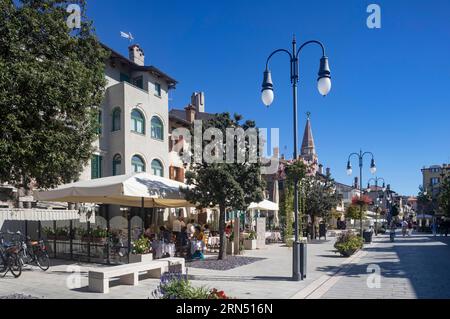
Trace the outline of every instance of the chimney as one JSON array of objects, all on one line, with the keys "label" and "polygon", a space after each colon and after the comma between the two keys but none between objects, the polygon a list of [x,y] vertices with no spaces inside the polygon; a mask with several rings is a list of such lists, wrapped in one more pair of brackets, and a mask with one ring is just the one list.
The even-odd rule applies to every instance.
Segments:
[{"label": "chimney", "polygon": [[191,97],[191,104],[196,108],[198,112],[203,113],[205,112],[205,99],[204,92],[194,92]]},{"label": "chimney", "polygon": [[359,178],[357,177],[355,177],[354,182],[354,187],[355,189],[359,189]]},{"label": "chimney", "polygon": [[273,150],[273,157],[275,158],[279,158],[279,149],[278,147],[274,147]]},{"label": "chimney", "polygon": [[140,47],[139,45],[135,44],[129,47],[129,59],[136,64],[140,66],[144,66],[145,56],[143,51]]},{"label": "chimney", "polygon": [[196,112],[196,108],[191,104],[185,108],[186,114],[186,119],[189,123],[193,123],[195,119]]},{"label": "chimney", "polygon": [[326,168],[326,175],[329,176],[331,175],[331,169],[330,168]]},{"label": "chimney", "polygon": [[319,173],[323,175],[323,165],[321,164],[319,164]]}]

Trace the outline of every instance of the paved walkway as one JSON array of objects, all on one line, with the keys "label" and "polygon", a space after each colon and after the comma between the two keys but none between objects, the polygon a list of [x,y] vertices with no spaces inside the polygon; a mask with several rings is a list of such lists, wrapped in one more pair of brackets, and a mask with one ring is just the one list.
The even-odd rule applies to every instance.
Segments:
[{"label": "paved walkway", "polygon": [[[290,280],[292,268],[292,249],[279,245],[269,245],[266,250],[246,251],[245,256],[259,257],[264,259],[248,265],[225,271],[189,268],[188,273],[194,285],[224,290],[229,296],[246,299],[261,298],[273,299],[296,298],[367,298],[371,299],[384,298],[450,298],[450,277],[448,273],[450,266],[450,238],[421,235],[414,235],[409,238],[396,237],[395,243],[391,243],[388,236],[380,236],[370,245],[350,258],[343,258],[334,252],[334,239],[308,245],[308,269],[307,280],[300,282],[294,282]],[[18,280],[9,276],[0,280],[0,297],[17,293],[46,299],[115,298],[145,299],[152,298],[151,293],[159,283],[159,279],[149,279],[140,281],[139,286],[113,286],[109,294],[90,293],[87,288],[87,270],[104,266],[54,261],[53,267],[45,273],[36,268],[26,269]],[[379,277],[369,271],[379,271]]]},{"label": "paved walkway", "polygon": [[[375,239],[373,244],[367,246],[357,254],[333,276],[325,276],[297,294],[296,298],[309,298],[314,299],[318,298],[333,299],[337,298],[390,299],[437,298],[450,298],[450,276],[448,272],[450,268],[450,237],[434,237],[426,235],[415,234],[411,237],[402,237],[397,235],[395,242],[391,243],[388,236],[380,236]],[[326,266],[323,271],[330,270]]]},{"label": "paved walkway", "polygon": [[[292,249],[278,245],[268,245],[266,250],[245,251],[245,256],[265,258],[264,259],[248,265],[225,271],[188,268],[188,273],[194,285],[224,290],[229,296],[248,299],[257,298],[289,298],[324,274],[323,271],[338,269],[340,264],[346,260],[335,253],[333,247],[334,241],[332,237],[327,241],[308,244],[308,279],[302,282],[294,282],[290,280],[292,272]],[[45,273],[35,268],[27,269],[18,280],[9,276],[0,280],[0,297],[16,293],[34,296],[41,298],[62,299],[85,298],[130,298],[135,299],[152,298],[151,293],[158,285],[159,279],[150,279],[140,281],[139,286],[116,286],[111,288],[110,293],[106,295],[88,292],[87,286],[87,272],[90,268],[103,267],[98,265],[78,264],[61,261],[53,261],[55,264]]]}]

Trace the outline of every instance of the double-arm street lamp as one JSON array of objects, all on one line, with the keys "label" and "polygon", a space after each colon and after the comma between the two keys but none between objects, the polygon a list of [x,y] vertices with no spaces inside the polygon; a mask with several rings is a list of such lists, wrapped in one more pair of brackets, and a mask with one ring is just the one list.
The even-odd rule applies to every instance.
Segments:
[{"label": "double-arm street lamp", "polygon": [[374,181],[375,188],[377,193],[378,194],[379,191],[378,186],[378,182],[381,181],[383,182],[382,187],[381,189],[383,194],[382,197],[381,197],[377,195],[376,201],[377,201],[377,204],[375,205],[376,211],[375,230],[375,234],[377,237],[378,233],[378,229],[377,231],[378,223],[378,209],[380,209],[383,202],[382,203],[382,198],[384,198],[384,194],[387,188],[386,187],[386,183],[384,178],[375,177],[377,178],[373,178],[369,179],[367,189],[368,192],[372,191],[371,190],[371,181]]},{"label": "double-arm street lamp", "polygon": [[[331,81],[330,70],[327,56],[326,58],[324,45],[320,42],[315,40],[308,41],[304,43],[297,49],[295,36],[292,43],[292,51],[281,49],[276,50],[270,54],[267,60],[262,88],[262,101],[267,107],[271,105],[274,99],[274,88],[272,80],[271,72],[269,68],[269,60],[277,53],[282,52],[288,54],[290,61],[290,76],[292,85],[293,97],[293,113],[294,135],[294,159],[298,160],[298,147],[297,138],[298,134],[297,121],[297,85],[299,81],[299,56],[302,49],[309,44],[316,44],[320,46],[322,50],[322,57],[320,60],[320,66],[318,76],[318,89],[321,95],[325,96],[331,91]],[[299,242],[298,200],[298,179],[294,179],[294,215],[295,241],[293,244],[293,280],[298,281],[304,279],[306,269],[301,270],[301,265],[306,265],[301,261],[306,262],[306,260],[300,260],[303,256],[300,251],[305,252],[305,246]]]},{"label": "double-arm street lamp", "polygon": [[[352,175],[353,170],[352,169],[351,163],[351,159],[354,155],[355,156],[357,157],[359,161],[360,175],[360,195],[362,198],[363,192],[363,181],[362,183],[363,178],[362,174],[363,170],[363,162],[364,156],[369,155],[371,156],[371,161],[370,172],[373,174],[377,173],[376,172],[376,167],[373,153],[369,152],[365,152],[363,153],[361,149],[359,153],[351,153],[348,158],[347,167],[347,173],[349,176]],[[363,221],[362,217],[363,213],[363,206],[361,203],[360,208],[360,223],[361,223],[360,227],[361,237],[363,237]]]}]

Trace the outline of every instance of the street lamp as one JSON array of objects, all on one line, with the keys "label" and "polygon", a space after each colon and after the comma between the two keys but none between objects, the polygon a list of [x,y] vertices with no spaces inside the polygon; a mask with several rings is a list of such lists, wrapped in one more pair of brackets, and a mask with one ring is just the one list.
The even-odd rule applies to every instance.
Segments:
[{"label": "street lamp", "polygon": [[[274,89],[269,63],[270,59],[277,53],[282,52],[286,53],[290,59],[290,76],[292,85],[293,97],[293,114],[294,136],[294,159],[298,160],[298,146],[297,139],[298,135],[297,120],[297,87],[299,80],[299,56],[302,49],[309,44],[316,44],[320,46],[322,51],[322,57],[320,60],[320,65],[318,75],[318,82],[317,87],[320,94],[326,96],[331,90],[331,74],[328,62],[328,58],[326,57],[324,45],[320,42],[315,40],[308,41],[304,43],[297,49],[296,41],[294,36],[292,43],[292,52],[284,49],[279,49],[272,52],[267,59],[262,88],[262,93],[261,97],[264,104],[268,107],[273,103],[274,97]],[[294,179],[294,215],[295,241],[293,244],[293,280],[297,281],[305,279],[306,269],[300,269],[306,264],[302,251],[306,257],[305,244],[299,242],[298,200],[298,180]]]},{"label": "street lamp", "polygon": [[[386,183],[384,178],[375,177],[377,178],[373,178],[369,179],[367,188],[367,192],[369,192],[371,191],[371,187],[370,182],[373,181],[374,181],[377,194],[379,191],[378,186],[378,182],[381,181],[383,182],[382,187],[382,193],[383,197],[386,190]],[[376,211],[375,231],[375,235],[377,236],[378,218],[378,210],[379,206],[378,204],[382,205],[382,200],[377,195],[376,202],[377,200]]]},{"label": "street lamp", "polygon": [[[363,153],[361,149],[359,153],[351,153],[348,158],[347,167],[347,174],[350,176],[353,172],[351,164],[351,157],[355,156],[357,157],[359,161],[360,175],[360,193],[362,197],[363,191],[362,182],[362,178],[363,160],[365,155],[369,155],[373,158],[371,159],[370,172],[375,175],[377,169],[376,167],[373,153],[369,152],[365,152]],[[363,233],[362,216],[363,212],[362,209],[362,205],[360,205],[360,217],[361,237],[363,237]]]}]

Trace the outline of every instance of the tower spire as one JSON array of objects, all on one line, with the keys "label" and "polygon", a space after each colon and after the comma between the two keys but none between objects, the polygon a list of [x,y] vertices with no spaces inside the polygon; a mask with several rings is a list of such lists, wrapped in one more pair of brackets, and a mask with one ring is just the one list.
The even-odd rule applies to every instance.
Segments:
[{"label": "tower spire", "polygon": [[308,111],[306,114],[307,118],[303,139],[301,150],[301,157],[305,160],[311,163],[318,164],[318,158],[316,152],[314,140],[311,127],[311,112]]}]

